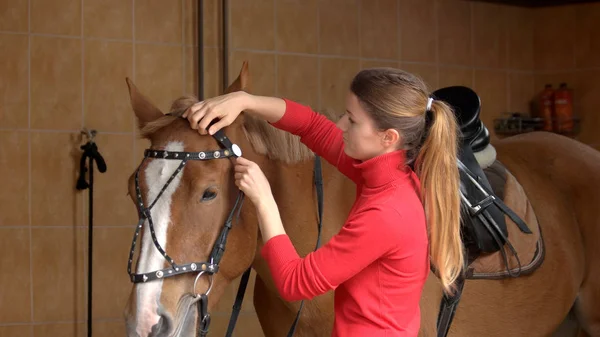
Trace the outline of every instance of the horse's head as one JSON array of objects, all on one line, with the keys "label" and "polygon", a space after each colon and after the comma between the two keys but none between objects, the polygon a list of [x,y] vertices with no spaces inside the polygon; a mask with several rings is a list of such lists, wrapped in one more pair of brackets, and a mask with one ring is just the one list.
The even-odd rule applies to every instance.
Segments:
[{"label": "horse's head", "polygon": [[[197,100],[190,97],[181,98],[173,102],[170,113],[164,114],[156,107],[127,79],[132,107],[138,121],[138,127],[142,136],[150,140],[151,145],[139,167],[129,178],[129,193],[140,215],[140,221],[137,226],[129,262],[131,279],[134,283],[126,310],[128,336],[170,336],[187,335],[196,328],[196,305],[191,305],[194,297],[189,296],[209,292],[209,305],[216,303],[228,284],[243,273],[251,264],[254,258],[257,239],[257,227],[237,221],[240,192],[234,184],[233,169],[234,154],[239,155],[238,143],[242,151],[252,151],[246,145],[242,122],[243,116],[216,137],[200,135],[196,130],[191,129],[187,120],[180,115]],[[239,76],[225,92],[246,90],[248,73],[245,62]],[[221,236],[227,231],[226,251],[220,260],[218,248],[224,241]],[[230,231],[224,230],[229,219],[234,221]],[[133,252],[139,250],[139,257],[135,260]]]}]

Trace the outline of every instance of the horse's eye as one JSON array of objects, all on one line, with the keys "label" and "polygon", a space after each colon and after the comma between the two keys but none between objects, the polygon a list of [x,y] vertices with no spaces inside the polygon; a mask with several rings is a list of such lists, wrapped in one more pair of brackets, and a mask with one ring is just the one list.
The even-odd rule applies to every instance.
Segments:
[{"label": "horse's eye", "polygon": [[204,201],[209,201],[213,199],[217,196],[217,192],[215,190],[211,189],[206,189],[203,194],[202,199],[201,201],[206,202]]}]

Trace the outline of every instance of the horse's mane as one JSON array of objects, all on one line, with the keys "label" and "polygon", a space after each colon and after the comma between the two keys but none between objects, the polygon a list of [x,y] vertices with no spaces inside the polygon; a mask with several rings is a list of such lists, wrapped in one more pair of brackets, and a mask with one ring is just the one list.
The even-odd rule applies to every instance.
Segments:
[{"label": "horse's mane", "polygon": [[[300,137],[281,130],[274,127],[267,122],[261,119],[254,117],[244,113],[243,128],[247,139],[257,154],[265,155],[271,159],[282,161],[289,164],[298,163],[310,159],[314,156],[313,152],[300,142]],[[174,101],[171,106],[169,114],[159,118],[154,121],[147,123],[140,131],[141,136],[147,138],[159,130],[172,124],[176,121],[180,119],[184,112],[192,105],[198,102],[197,98],[190,96],[183,96]],[[333,120],[334,116],[332,113],[323,113],[328,119]]]}]

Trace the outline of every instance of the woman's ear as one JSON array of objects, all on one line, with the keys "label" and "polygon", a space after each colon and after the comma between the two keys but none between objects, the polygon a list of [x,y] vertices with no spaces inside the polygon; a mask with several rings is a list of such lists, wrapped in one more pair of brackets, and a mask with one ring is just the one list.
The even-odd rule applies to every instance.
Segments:
[{"label": "woman's ear", "polygon": [[383,130],[382,139],[382,145],[387,148],[390,147],[397,147],[401,139],[399,134],[397,130],[393,129],[388,129],[384,131]]}]

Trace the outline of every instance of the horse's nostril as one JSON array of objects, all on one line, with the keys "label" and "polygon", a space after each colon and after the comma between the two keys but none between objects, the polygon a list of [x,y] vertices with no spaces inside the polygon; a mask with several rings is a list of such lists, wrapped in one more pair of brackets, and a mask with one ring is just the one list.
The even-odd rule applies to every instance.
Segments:
[{"label": "horse's nostril", "polygon": [[169,336],[172,326],[172,321],[168,314],[161,314],[160,318],[157,324],[155,324],[152,328],[150,336],[153,337],[162,337]]}]

